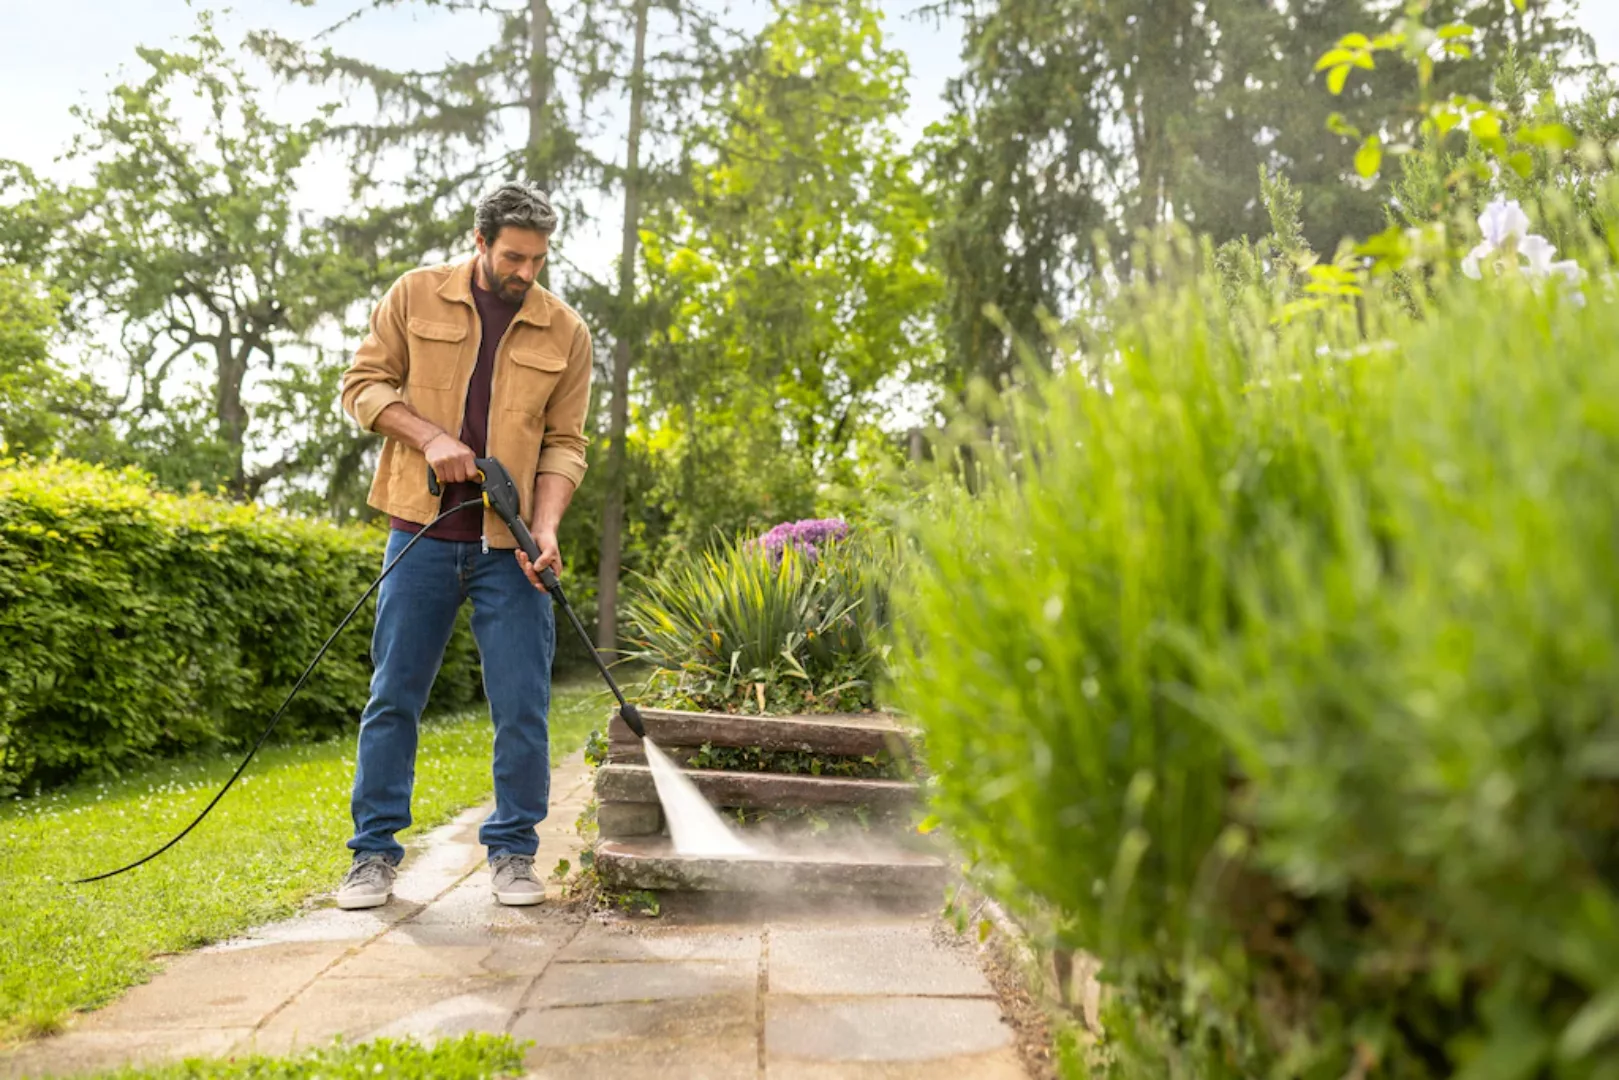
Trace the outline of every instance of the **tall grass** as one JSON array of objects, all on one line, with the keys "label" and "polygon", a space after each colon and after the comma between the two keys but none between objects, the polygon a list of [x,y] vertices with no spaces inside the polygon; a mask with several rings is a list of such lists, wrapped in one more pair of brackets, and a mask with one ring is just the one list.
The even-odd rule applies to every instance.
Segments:
[{"label": "tall grass", "polygon": [[1598,282],[1584,308],[1523,281],[1436,281],[1437,303],[1412,315],[1409,300],[1370,296],[1355,309],[1278,326],[1264,301],[1232,311],[1213,277],[1188,272],[1184,260],[1120,300],[1087,357],[997,418],[1012,451],[980,455],[992,472],[979,497],[939,497],[914,536],[921,553],[897,595],[899,703],[924,724],[940,809],[1003,901],[1053,917],[1063,944],[1097,953],[1117,990],[1103,1063],[1131,1076],[1619,1076],[1619,379],[1619,302]]}]

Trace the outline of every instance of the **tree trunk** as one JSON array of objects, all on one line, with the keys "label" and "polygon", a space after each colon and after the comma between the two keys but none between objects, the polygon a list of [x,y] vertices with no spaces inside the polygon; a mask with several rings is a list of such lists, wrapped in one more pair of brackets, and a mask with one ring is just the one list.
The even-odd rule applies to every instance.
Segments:
[{"label": "tree trunk", "polygon": [[617,652],[617,624],[618,589],[622,558],[627,456],[627,426],[629,377],[640,321],[634,314],[636,261],[641,208],[640,146],[645,100],[645,59],[649,0],[636,0],[634,61],[632,66],[629,129],[627,138],[622,241],[618,280],[618,327],[615,336],[609,428],[607,483],[604,504],[598,595],[598,650],[606,655]]},{"label": "tree trunk", "polygon": [[[528,180],[549,192],[553,181],[547,164],[550,156],[549,107],[553,91],[549,53],[551,17],[547,0],[529,0],[530,17],[529,94],[528,108],[529,126],[526,147]],[[541,268],[536,280],[543,287],[550,287],[549,263]]]},{"label": "tree trunk", "polygon": [[235,498],[246,496],[245,460],[245,434],[248,416],[241,396],[247,368],[247,348],[232,349],[233,337],[230,321],[226,320],[215,343],[217,369],[216,398],[216,417],[220,436],[231,452],[227,488]]}]

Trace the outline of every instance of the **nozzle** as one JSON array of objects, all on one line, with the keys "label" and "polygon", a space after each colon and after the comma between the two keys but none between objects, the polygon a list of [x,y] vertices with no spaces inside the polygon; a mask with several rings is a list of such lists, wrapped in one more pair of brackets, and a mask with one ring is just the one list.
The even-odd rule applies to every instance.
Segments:
[{"label": "nozzle", "polygon": [[620,708],[619,712],[621,717],[637,737],[644,740],[646,734],[643,720],[636,706],[625,702]]}]

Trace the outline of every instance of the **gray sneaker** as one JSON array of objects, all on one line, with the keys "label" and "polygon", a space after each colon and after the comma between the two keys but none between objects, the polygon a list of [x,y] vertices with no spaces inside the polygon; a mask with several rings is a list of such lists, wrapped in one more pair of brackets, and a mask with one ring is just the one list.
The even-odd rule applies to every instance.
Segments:
[{"label": "gray sneaker", "polygon": [[533,871],[534,857],[519,855],[503,855],[490,860],[493,891],[497,901],[508,906],[528,906],[538,904],[544,899],[544,886],[535,876]]},{"label": "gray sneaker", "polygon": [[366,909],[384,905],[390,899],[397,870],[384,856],[374,855],[356,860],[345,877],[336,895],[337,907],[345,910]]}]

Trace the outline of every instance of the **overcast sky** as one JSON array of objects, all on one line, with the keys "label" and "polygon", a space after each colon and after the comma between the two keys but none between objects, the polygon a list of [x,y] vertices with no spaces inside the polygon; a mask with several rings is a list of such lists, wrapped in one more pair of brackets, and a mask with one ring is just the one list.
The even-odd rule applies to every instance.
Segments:
[{"label": "overcast sky", "polygon": [[[50,160],[62,150],[74,129],[69,110],[77,101],[99,105],[122,64],[133,74],[141,69],[133,49],[139,44],[166,44],[194,27],[194,10],[183,0],[0,0],[0,99],[8,104],[0,113],[0,158],[15,158],[51,173]],[[399,8],[372,13],[333,40],[335,47],[395,66],[431,66],[450,53],[466,56],[480,46],[485,33],[472,17],[449,15],[406,3]],[[959,42],[954,25],[939,27],[912,14],[924,0],[890,0],[885,6],[891,43],[907,52],[912,67],[911,103],[901,122],[910,137],[943,114],[942,87],[958,66]],[[321,0],[311,9],[287,0],[237,0],[221,28],[228,41],[250,28],[272,26],[291,37],[307,36],[337,20],[361,0]],[[1597,39],[1602,60],[1619,64],[1619,0],[1584,0],[1582,20]],[[610,235],[588,237],[577,233],[561,239],[565,252],[594,273],[607,273],[619,246]],[[311,170],[305,181],[308,198],[322,209],[334,209],[344,200],[342,167],[334,160]],[[730,0],[730,7],[744,25],[759,25],[767,6],[762,0]],[[308,108],[318,99],[308,92],[271,90],[289,115]]]}]

